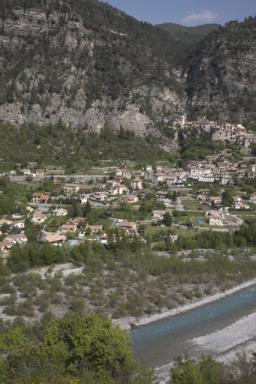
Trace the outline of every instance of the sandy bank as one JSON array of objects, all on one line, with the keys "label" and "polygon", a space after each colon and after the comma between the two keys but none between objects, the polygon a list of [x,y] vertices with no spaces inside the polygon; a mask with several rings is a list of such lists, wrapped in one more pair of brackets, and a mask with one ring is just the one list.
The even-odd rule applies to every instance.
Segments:
[{"label": "sandy bank", "polygon": [[222,361],[226,363],[229,361],[234,359],[237,353],[247,352],[249,347],[255,346],[256,330],[256,312],[240,319],[236,322],[229,326],[222,329],[194,339],[192,341],[195,346],[199,347],[202,353],[210,353],[218,357],[218,360]]}]

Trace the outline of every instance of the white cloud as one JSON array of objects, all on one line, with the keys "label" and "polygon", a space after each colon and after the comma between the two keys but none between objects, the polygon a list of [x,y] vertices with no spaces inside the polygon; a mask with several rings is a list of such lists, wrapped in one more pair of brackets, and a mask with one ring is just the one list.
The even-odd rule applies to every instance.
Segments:
[{"label": "white cloud", "polygon": [[218,16],[215,12],[208,10],[204,10],[200,12],[192,12],[187,15],[188,16],[183,17],[182,22],[186,24],[201,23],[207,23],[212,22],[218,18]]}]

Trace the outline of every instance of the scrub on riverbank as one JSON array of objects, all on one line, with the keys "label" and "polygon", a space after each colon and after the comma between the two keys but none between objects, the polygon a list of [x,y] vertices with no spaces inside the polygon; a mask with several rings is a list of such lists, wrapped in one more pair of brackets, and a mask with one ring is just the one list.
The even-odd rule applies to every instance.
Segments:
[{"label": "scrub on riverbank", "polygon": [[237,286],[224,292],[215,294],[216,295],[207,296],[201,300],[197,301],[191,303],[159,314],[137,318],[133,317],[127,317],[115,320],[113,320],[113,323],[118,325],[125,330],[129,330],[133,327],[137,327],[151,323],[157,321],[179,314],[201,306],[218,300],[225,297],[233,294],[239,291],[254,285],[256,285],[256,278],[241,284]]}]

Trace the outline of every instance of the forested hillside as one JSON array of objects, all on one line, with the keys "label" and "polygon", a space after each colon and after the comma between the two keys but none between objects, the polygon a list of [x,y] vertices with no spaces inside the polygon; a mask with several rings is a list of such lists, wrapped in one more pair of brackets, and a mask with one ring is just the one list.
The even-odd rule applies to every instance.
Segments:
[{"label": "forested hillside", "polygon": [[13,169],[19,164],[23,166],[32,161],[43,167],[49,165],[64,166],[67,172],[81,171],[100,164],[100,160],[109,160],[116,164],[117,161],[128,160],[134,160],[144,162],[170,159],[170,155],[165,151],[160,148],[160,143],[155,139],[151,137],[144,138],[137,138],[133,132],[121,130],[114,134],[110,128],[104,128],[100,133],[92,132],[87,134],[80,130],[76,129],[70,129],[60,122],[56,125],[40,126],[29,124],[18,127],[8,124],[4,124],[0,125],[0,148],[1,158],[0,171],[8,169]]}]

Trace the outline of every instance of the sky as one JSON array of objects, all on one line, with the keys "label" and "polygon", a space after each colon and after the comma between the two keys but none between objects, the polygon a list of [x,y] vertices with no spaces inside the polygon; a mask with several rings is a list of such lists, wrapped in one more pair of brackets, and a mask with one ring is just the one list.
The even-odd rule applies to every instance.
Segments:
[{"label": "sky", "polygon": [[153,24],[168,22],[172,22],[190,26],[208,23],[216,23],[223,24],[231,20],[242,20],[248,16],[256,15],[256,0],[104,0],[109,4],[124,11],[128,14],[135,17],[140,20],[149,22]]}]

